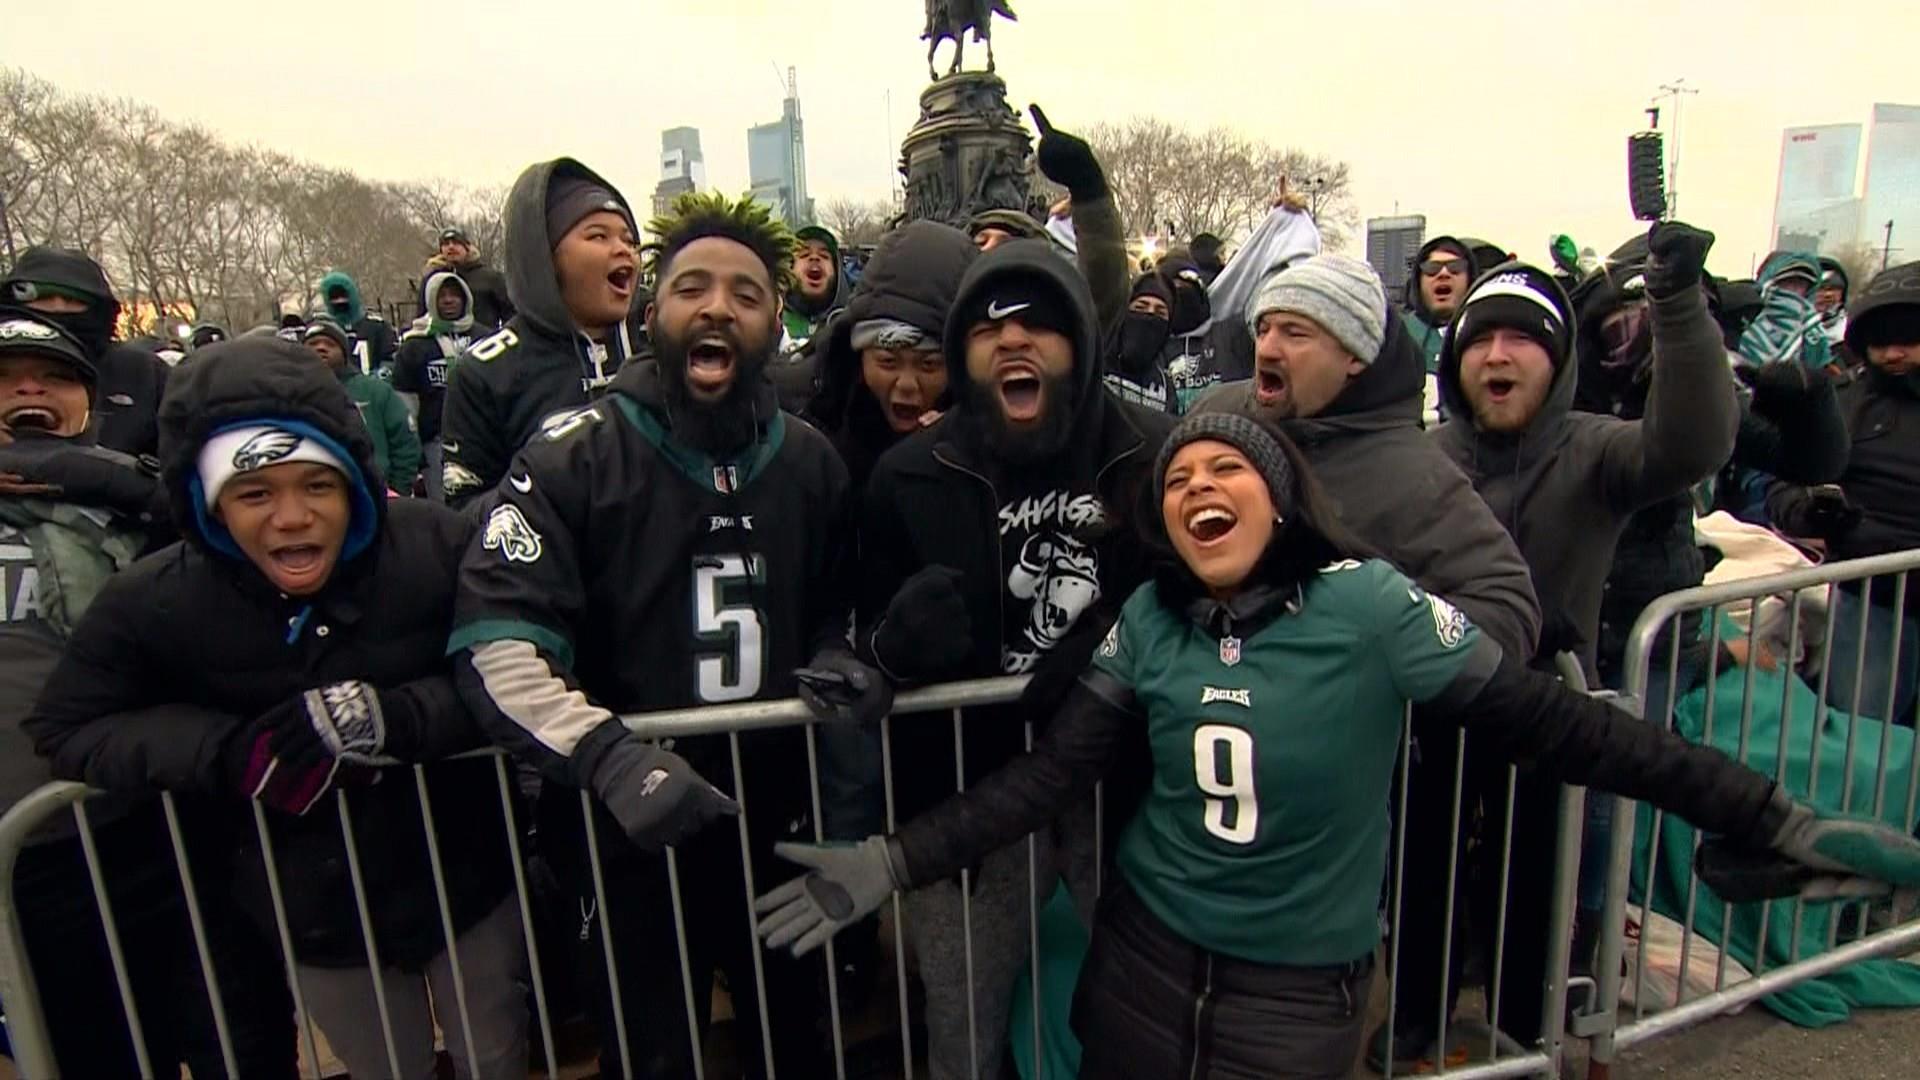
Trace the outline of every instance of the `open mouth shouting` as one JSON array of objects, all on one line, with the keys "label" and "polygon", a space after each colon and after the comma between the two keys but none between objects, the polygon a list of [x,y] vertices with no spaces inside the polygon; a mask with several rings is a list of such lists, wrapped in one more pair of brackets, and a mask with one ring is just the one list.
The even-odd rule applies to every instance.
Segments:
[{"label": "open mouth shouting", "polygon": [[1210,504],[1188,510],[1184,520],[1186,530],[1200,548],[1207,548],[1220,543],[1230,534],[1238,523],[1238,516],[1229,508],[1220,504]]},{"label": "open mouth shouting", "polygon": [[1017,361],[1001,365],[997,373],[996,388],[1000,398],[1004,415],[1010,421],[1017,423],[1033,422],[1040,418],[1044,409],[1044,383],[1038,369],[1028,363]]},{"label": "open mouth shouting", "polygon": [[717,331],[711,331],[696,338],[688,350],[687,379],[690,387],[697,396],[712,399],[724,395],[733,381],[737,356],[737,351],[729,336]]},{"label": "open mouth shouting", "polygon": [[26,404],[12,407],[0,415],[0,419],[10,431],[36,431],[57,434],[64,420],[52,407],[36,404]]},{"label": "open mouth shouting", "polygon": [[1278,365],[1261,364],[1256,367],[1254,388],[1256,400],[1259,405],[1272,407],[1279,404],[1285,400],[1288,388],[1284,373]]},{"label": "open mouth shouting", "polygon": [[637,270],[635,266],[627,264],[614,267],[606,276],[609,290],[621,304],[629,304],[633,296]]},{"label": "open mouth shouting", "polygon": [[320,544],[298,543],[271,548],[267,554],[274,570],[275,584],[284,591],[296,592],[304,587],[315,583],[325,575],[328,569],[325,549]]},{"label": "open mouth shouting", "polygon": [[1447,309],[1456,296],[1456,290],[1453,283],[1447,281],[1435,282],[1432,290],[1433,294],[1433,307],[1441,309]]},{"label": "open mouth shouting", "polygon": [[1490,401],[1495,404],[1503,404],[1509,400],[1517,384],[1512,378],[1501,376],[1493,376],[1486,379],[1483,384]]}]

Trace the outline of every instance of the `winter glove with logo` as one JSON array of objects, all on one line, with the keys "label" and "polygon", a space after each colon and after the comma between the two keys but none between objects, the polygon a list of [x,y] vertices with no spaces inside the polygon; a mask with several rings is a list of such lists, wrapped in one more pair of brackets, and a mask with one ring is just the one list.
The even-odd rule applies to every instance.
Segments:
[{"label": "winter glove with logo", "polygon": [[1056,130],[1038,105],[1030,105],[1030,111],[1040,136],[1036,154],[1039,167],[1048,179],[1065,187],[1074,201],[1084,202],[1096,200],[1108,194],[1107,179],[1090,145],[1082,138]]},{"label": "winter glove with logo", "polygon": [[865,724],[875,723],[890,712],[893,700],[892,686],[883,674],[863,663],[843,648],[829,648],[816,655],[808,667],[795,672],[799,685],[799,695],[816,717],[829,722]]},{"label": "winter glove with logo", "polygon": [[903,862],[891,838],[876,835],[856,844],[775,844],[775,854],[809,869],[809,873],[780,885],[755,901],[755,911],[761,916],[757,931],[769,949],[789,947],[796,958],[819,947],[845,927],[875,911],[895,890],[908,887],[901,869]]},{"label": "winter glove with logo", "polygon": [[894,596],[871,638],[872,653],[884,672],[895,681],[908,681],[944,674],[964,660],[971,651],[971,623],[960,587],[962,575],[957,569],[937,565],[926,567],[906,580]]},{"label": "winter glove with logo", "polygon": [[1814,900],[1883,895],[1891,891],[1920,889],[1920,841],[1874,819],[1838,815],[1792,798],[1777,787],[1757,826],[1756,835],[1743,844],[1732,838],[1704,842],[1696,862],[1704,880],[1727,900],[1735,902],[1793,896]]},{"label": "winter glove with logo", "polygon": [[610,746],[590,777],[591,788],[636,846],[650,854],[680,843],[715,822],[738,814],[738,804],[704,779],[686,760],[667,750],[632,737],[623,737]]},{"label": "winter glove with logo", "polygon": [[260,722],[270,732],[272,753],[286,766],[302,769],[334,760],[372,767],[397,765],[410,758],[415,720],[411,703],[401,695],[384,695],[370,684],[349,679],[315,688],[263,714]]},{"label": "winter glove with logo", "polygon": [[1672,297],[1698,286],[1702,281],[1706,257],[1715,240],[1714,234],[1677,221],[1662,221],[1653,225],[1648,234],[1649,255],[1644,276],[1647,294],[1656,300]]}]

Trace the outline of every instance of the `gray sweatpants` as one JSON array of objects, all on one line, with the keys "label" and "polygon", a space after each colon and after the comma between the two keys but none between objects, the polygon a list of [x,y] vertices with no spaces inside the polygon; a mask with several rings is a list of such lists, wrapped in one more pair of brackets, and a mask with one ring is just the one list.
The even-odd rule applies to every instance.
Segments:
[{"label": "gray sweatpants", "polygon": [[[937,882],[904,895],[906,931],[916,955],[925,989],[929,1071],[933,1080],[998,1080],[1006,1050],[1012,989],[1030,959],[1030,902],[1044,906],[1064,879],[1084,923],[1091,924],[1098,857],[1092,801],[1088,800],[1036,835],[1034,879],[1029,885],[1028,844],[1024,840],[987,856],[972,877],[972,891],[965,904],[958,879]],[[969,1053],[968,985],[972,985],[974,1052]],[[972,946],[971,979],[968,970],[965,930],[970,922]]]},{"label": "gray sweatpants", "polygon": [[[456,1075],[463,1080],[524,1079],[528,1060],[527,966],[520,913],[516,897],[510,896],[456,940],[476,1058],[469,1058],[448,952],[443,952],[428,963],[424,976],[389,967],[381,975],[404,1080],[423,1080],[434,1075],[434,1024],[437,1017]],[[369,968],[321,968],[301,965],[296,967],[306,1006],[333,1051],[356,1080],[394,1079]]]}]

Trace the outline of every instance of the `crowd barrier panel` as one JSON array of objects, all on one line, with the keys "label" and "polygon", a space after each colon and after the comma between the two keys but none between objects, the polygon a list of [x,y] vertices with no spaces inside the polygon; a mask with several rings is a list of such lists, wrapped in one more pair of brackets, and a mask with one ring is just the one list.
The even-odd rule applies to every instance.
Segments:
[{"label": "crowd barrier panel", "polygon": [[[1819,796],[1821,735],[1833,707],[1847,713],[1841,807],[1885,819],[1889,797],[1900,798],[1905,829],[1912,830],[1920,787],[1920,755],[1915,756],[1899,786],[1890,792],[1889,757],[1896,729],[1913,730],[1916,716],[1892,714],[1901,671],[1896,660],[1881,679],[1868,666],[1872,603],[1859,603],[1857,615],[1842,615],[1838,604],[1828,604],[1833,620],[1857,618],[1854,648],[1837,655],[1832,645],[1837,621],[1827,623],[1817,643],[1802,632],[1802,610],[1822,591],[1853,583],[1902,612],[1909,603],[1909,574],[1920,567],[1920,549],[1676,591],[1650,603],[1632,629],[1626,656],[1624,704],[1644,715],[1658,652],[1668,688],[1687,684],[1680,629],[1692,613],[1703,614],[1704,656],[1696,649],[1687,663],[1704,664],[1703,741],[1711,741],[1720,693],[1723,646],[1745,645],[1737,757],[1750,760],[1759,667],[1754,661],[1767,647],[1759,614],[1763,604],[1786,612],[1784,655],[1776,657],[1782,677],[1775,780],[1786,783],[1796,679],[1813,690],[1814,708],[1807,774],[1810,788],[1795,795],[1810,799]],[[1920,921],[1902,921],[1896,900],[1806,901],[1796,898],[1737,906],[1703,894],[1691,868],[1685,876],[1679,987],[1672,1008],[1648,1012],[1646,938],[1638,943],[1632,1016],[1623,1016],[1625,928],[1630,908],[1645,927],[1660,866],[1662,812],[1619,798],[1607,868],[1606,897],[1597,964],[1598,996],[1572,1018],[1571,1035],[1589,1040],[1594,1078],[1605,1077],[1619,1051],[1689,1027],[1862,960],[1906,954],[1920,948]],[[1700,936],[1694,926],[1701,904],[1719,903],[1723,939],[1734,924],[1735,908],[1760,907],[1753,978],[1726,985],[1728,950],[1720,941],[1713,991],[1688,998],[1685,974]],[[1787,956],[1800,955],[1803,919],[1814,902],[1828,907],[1825,948],[1812,956],[1767,970],[1769,923],[1792,912]],[[1653,814],[1645,867],[1646,896],[1630,904],[1637,813]],[[1663,692],[1648,720],[1672,729],[1680,692]],[[1843,908],[1853,908],[1866,935],[1843,945],[1837,939]],[[1853,675],[1843,702],[1828,704],[1830,683],[1836,670]],[[1876,759],[1871,790],[1855,784],[1856,764],[1865,764],[1867,754]],[[1900,656],[1903,619],[1894,618],[1884,656]],[[1881,736],[1870,744],[1860,733],[1863,709]],[[1743,632],[1728,616],[1744,609],[1748,614]]]},{"label": "crowd barrier panel", "polygon": [[[78,783],[51,783],[22,798],[0,821],[0,1001],[4,1002],[16,1067],[29,1080],[58,1075],[14,896],[14,864],[33,829],[65,810],[76,818],[125,1016],[143,1077],[156,1075],[139,1034],[142,1029],[85,807],[93,790]],[[1541,994],[1542,1040],[1526,1052],[1503,1057],[1489,1046],[1486,1060],[1444,1072],[1460,1079],[1555,1075],[1564,1051],[1568,958],[1583,818],[1583,791],[1561,789],[1553,900],[1548,936],[1548,981]],[[815,837],[821,840],[819,762],[814,719],[799,700],[779,700],[630,715],[621,720],[640,737],[663,740],[724,733],[730,741],[740,811],[735,824],[748,900],[758,891],[748,850],[748,823],[756,805],[740,769],[741,735],[769,728],[805,726]],[[880,723],[887,826],[894,826],[896,781],[891,745],[895,723],[952,723],[959,783],[964,783],[964,712],[971,709],[1015,700],[1026,679],[1007,677],[946,684],[898,694],[892,716]],[[554,1030],[520,836],[524,823],[515,815],[514,776],[504,754],[484,749],[494,762],[532,982],[539,1047],[552,1077],[556,1060]],[[1384,971],[1391,981],[1399,969],[1401,911],[1406,903],[1444,903],[1449,916],[1442,957],[1443,970],[1454,947],[1451,917],[1463,862],[1459,843],[1452,844],[1447,882],[1408,883],[1402,874],[1406,852],[1405,816],[1395,810]],[[434,1003],[447,1046],[460,1039],[472,1059],[473,1029],[449,907],[424,765],[412,768],[427,832],[436,900],[457,989],[456,1001]],[[160,795],[227,1072],[237,1074],[234,1047],[173,797]],[[283,969],[289,982],[304,1062],[317,1071],[317,1041],[295,968],[283,892],[288,886],[275,860],[265,811],[256,802],[252,819],[262,847]],[[579,795],[618,1039],[614,1051],[628,1076],[637,1050],[629,1044],[627,1007],[620,990],[601,850],[588,795]],[[911,1078],[917,1069],[910,1016],[901,895],[890,899],[902,1075]],[[1507,926],[1507,876],[1513,852],[1511,812],[1502,838],[1497,940],[1488,984],[1489,1024],[1497,1028]],[[712,990],[694,985],[690,970],[677,855],[668,848],[666,863],[681,962],[679,975],[689,1029],[697,1034],[696,996]],[[345,793],[335,796],[365,948],[375,970],[380,964]],[[1042,1070],[1043,998],[1038,933],[1040,899],[1028,889],[1035,1071]],[[826,981],[836,1080],[847,1076],[847,1044],[836,979]],[[388,1063],[398,1075],[401,1061],[382,979],[372,979]],[[1450,835],[1458,838],[1463,812],[1464,760],[1455,760]],[[973,980],[971,892],[962,879],[968,988]],[[760,1047],[739,1046],[740,1054],[761,1054],[769,1076],[775,1072],[770,1024],[762,1022]],[[754,995],[763,1019],[769,1006],[759,948],[754,949]],[[1414,734],[1410,715],[1402,724],[1401,761],[1408,761]],[[1409,775],[1403,767],[1396,776],[1395,806],[1406,803]],[[1035,839],[1027,838],[1029,886],[1036,872]],[[1424,736],[1466,742],[1466,732],[1447,729]],[[1579,681],[1579,668],[1563,656],[1562,676]],[[1443,1030],[1448,1026],[1444,998],[1432,1005]],[[695,1077],[705,1078],[701,1046],[693,1052]],[[1509,767],[1506,798],[1512,808],[1515,775]],[[1397,997],[1388,983],[1389,1027]],[[1545,852],[1519,852],[1519,858],[1546,858]],[[828,970],[838,970],[829,942]],[[712,830],[696,842],[716,842]]]}]

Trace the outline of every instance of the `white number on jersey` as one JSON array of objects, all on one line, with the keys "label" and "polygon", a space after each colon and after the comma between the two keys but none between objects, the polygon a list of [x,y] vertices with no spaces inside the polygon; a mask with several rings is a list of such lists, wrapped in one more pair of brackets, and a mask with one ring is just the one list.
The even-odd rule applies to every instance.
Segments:
[{"label": "white number on jersey", "polygon": [[721,651],[697,657],[697,692],[705,703],[723,703],[750,699],[759,694],[763,682],[765,625],[762,615],[752,604],[727,604],[725,594],[731,586],[743,589],[765,572],[759,556],[753,556],[751,567],[741,555],[697,557],[694,569],[695,634],[700,643],[719,646]]},{"label": "white number on jersey", "polygon": [[[1231,725],[1207,724],[1195,728],[1194,751],[1197,786],[1210,798],[1205,799],[1204,824],[1210,833],[1235,844],[1251,844],[1255,838],[1258,822],[1258,808],[1254,784],[1254,741],[1249,731]],[[1219,749],[1223,743],[1226,748],[1224,777]]]}]

